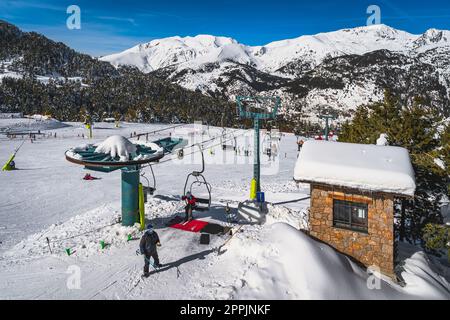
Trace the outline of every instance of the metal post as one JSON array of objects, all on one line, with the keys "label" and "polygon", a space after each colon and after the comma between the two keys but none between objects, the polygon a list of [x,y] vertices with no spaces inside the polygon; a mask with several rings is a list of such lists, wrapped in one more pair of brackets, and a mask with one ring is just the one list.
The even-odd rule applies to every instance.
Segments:
[{"label": "metal post", "polygon": [[122,175],[122,226],[133,226],[135,222],[139,222],[139,180],[140,176],[139,174],[139,170],[133,167],[121,169]]},{"label": "metal post", "polygon": [[334,119],[335,119],[335,117],[331,115],[320,115],[319,118],[325,120],[325,140],[329,141],[328,137],[329,131],[329,120]]},{"label": "metal post", "polygon": [[254,121],[255,136],[254,139],[254,178],[256,181],[256,191],[259,192],[261,191],[260,186],[260,122],[259,118],[255,118]]}]

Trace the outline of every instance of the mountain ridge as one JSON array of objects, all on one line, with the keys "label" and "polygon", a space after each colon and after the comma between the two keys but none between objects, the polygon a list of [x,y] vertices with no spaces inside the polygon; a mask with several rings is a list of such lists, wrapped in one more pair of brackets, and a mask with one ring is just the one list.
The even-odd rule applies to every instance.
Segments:
[{"label": "mountain ridge", "polygon": [[[245,58],[255,66],[259,64],[259,69],[274,71],[282,66],[282,60],[288,57],[290,61],[302,55],[298,50],[306,47],[310,49],[322,49],[322,52],[317,52],[320,61],[328,54],[333,53],[333,49],[341,54],[359,54],[382,49],[398,52],[425,50],[435,46],[440,40],[444,40],[445,45],[450,45],[450,30],[429,29],[422,34],[416,35],[384,25],[373,25],[370,26],[342,29],[336,31],[320,33],[313,35],[304,35],[299,37],[283,40],[274,41],[264,45],[256,46],[249,46],[229,37],[209,35],[202,35],[182,37],[177,36],[153,40],[133,47],[121,52],[101,57],[100,60],[111,62],[114,66],[120,64],[116,59],[127,53],[138,52],[145,54],[145,50],[149,50],[147,59],[153,58],[152,54],[158,49],[167,48],[170,53],[165,55],[168,60],[171,58],[170,51],[173,47],[176,51],[184,48],[188,51],[195,53],[189,57],[193,58],[182,62],[190,61],[209,54],[218,49],[227,50],[229,45],[240,47],[244,53],[238,58]],[[148,72],[173,64],[165,62],[153,65]],[[366,41],[355,42],[353,46],[349,44],[352,40],[359,39],[365,35]],[[217,46],[210,46],[213,42]],[[210,47],[211,51],[205,52]],[[323,48],[327,45],[331,48]],[[347,40],[342,44],[342,40]],[[266,61],[271,59],[276,61]],[[244,61],[235,61],[241,63]]]},{"label": "mountain ridge", "polygon": [[[141,73],[137,68],[124,66],[116,69],[109,62],[104,62],[85,54],[79,53],[62,43],[54,41],[34,32],[24,32],[8,22],[0,20],[0,112],[22,112],[28,114],[50,114],[61,121],[84,121],[87,116],[96,121],[112,116],[130,121],[161,122],[190,122],[198,119],[213,124],[223,123],[230,125],[233,117],[234,105],[227,101],[209,97],[197,92],[193,92],[178,85],[148,74]],[[222,118],[217,119],[217,108],[227,114]]]},{"label": "mountain ridge", "polygon": [[[173,37],[153,40],[147,43],[138,45],[120,53],[99,58],[116,66],[123,65],[133,65],[142,71],[173,82],[193,91],[198,91],[211,96],[218,96],[233,101],[236,95],[262,94],[267,95],[280,95],[284,100],[284,113],[301,113],[308,109],[306,116],[311,118],[321,105],[328,105],[338,113],[349,115],[359,105],[382,99],[384,89],[394,87],[398,93],[410,101],[416,92],[421,94],[428,101],[445,111],[450,97],[450,31],[446,30],[429,29],[422,34],[413,34],[384,25],[368,26],[344,29],[271,42],[262,46],[248,46],[228,37],[207,35],[200,35],[192,37]],[[346,76],[323,70],[340,70],[339,63],[343,63],[348,66]],[[368,65],[367,61],[380,65],[380,68]],[[350,60],[354,65],[347,65]],[[330,67],[330,63],[338,64]]]}]

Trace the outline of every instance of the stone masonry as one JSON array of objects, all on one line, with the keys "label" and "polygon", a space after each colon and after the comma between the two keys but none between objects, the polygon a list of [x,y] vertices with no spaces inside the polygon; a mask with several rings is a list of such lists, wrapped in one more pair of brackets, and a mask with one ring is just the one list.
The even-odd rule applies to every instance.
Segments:
[{"label": "stone masonry", "polygon": [[[394,244],[393,195],[373,193],[366,194],[353,190],[331,186],[311,184],[311,201],[309,222],[310,226],[310,235],[322,241],[327,243],[339,251],[352,257],[366,266],[375,266],[379,267],[381,272],[389,276],[394,277]],[[340,228],[333,226],[333,199],[336,199],[368,204],[368,233],[354,231]]]}]

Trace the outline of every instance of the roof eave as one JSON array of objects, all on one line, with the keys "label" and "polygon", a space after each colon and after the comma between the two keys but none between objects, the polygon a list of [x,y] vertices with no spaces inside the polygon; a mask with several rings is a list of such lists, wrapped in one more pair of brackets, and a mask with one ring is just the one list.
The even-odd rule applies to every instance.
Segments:
[{"label": "roof eave", "polygon": [[299,179],[293,178],[293,180],[297,183],[305,183],[312,184],[321,185],[329,187],[335,186],[336,187],[343,188],[360,192],[367,192],[381,194],[388,194],[398,198],[410,199],[414,199],[414,195],[399,193],[387,191],[374,190],[368,189],[363,189],[336,184],[329,184],[322,182],[315,181],[304,179]]}]

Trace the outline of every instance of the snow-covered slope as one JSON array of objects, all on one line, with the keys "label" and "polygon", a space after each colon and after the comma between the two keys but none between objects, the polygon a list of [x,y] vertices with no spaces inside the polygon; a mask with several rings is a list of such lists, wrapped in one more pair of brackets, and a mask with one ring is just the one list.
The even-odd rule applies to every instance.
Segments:
[{"label": "snow-covered slope", "polygon": [[[404,288],[386,279],[381,281],[379,290],[367,287],[370,274],[328,245],[315,241],[298,230],[306,228],[310,187],[292,182],[292,173],[297,158],[296,135],[285,133],[279,143],[277,160],[262,156],[262,188],[266,193],[269,211],[266,224],[228,223],[226,217],[226,205],[235,213],[239,202],[248,198],[253,162],[242,150],[253,147],[253,130],[236,129],[238,154],[231,150],[222,150],[220,140],[222,128],[210,126],[202,129],[192,125],[175,128],[168,124],[122,123],[118,129],[111,123],[95,123],[93,139],[87,141],[81,134],[87,131],[79,121],[58,129],[42,127],[43,134],[32,143],[26,141],[15,158],[17,171],[0,171],[0,181],[5,187],[0,194],[0,289],[0,299],[243,299],[449,299],[449,268],[434,257],[428,257],[416,246],[405,252],[399,247],[403,269],[401,275],[405,282]],[[68,148],[88,142],[96,145],[112,135],[130,136],[132,132],[142,133],[161,130],[150,137],[154,140],[170,135],[188,138],[195,131],[204,142],[205,176],[213,189],[211,211],[194,213],[196,219],[233,227],[232,234],[212,235],[208,245],[199,244],[200,234],[167,227],[167,223],[177,215],[184,216],[184,204],[180,197],[187,173],[200,169],[202,156],[198,153],[179,159],[175,154],[153,166],[157,181],[157,189],[145,205],[146,219],[158,232],[162,245],[158,250],[163,268],[146,279],[141,279],[144,258],[135,254],[141,234],[137,227],[120,226],[120,172],[93,173],[97,180],[85,181],[83,166],[72,165],[65,160],[64,153]],[[4,163],[21,140],[0,138],[0,163]],[[13,119],[1,119],[0,126],[14,128]],[[80,271],[79,288],[73,281],[74,268]],[[195,188],[195,194],[203,197],[207,191]],[[149,167],[143,169],[147,177],[151,175]],[[186,147],[186,155],[194,151]],[[275,163],[279,166],[277,171],[273,171]],[[104,248],[99,241],[108,244]]]}]

